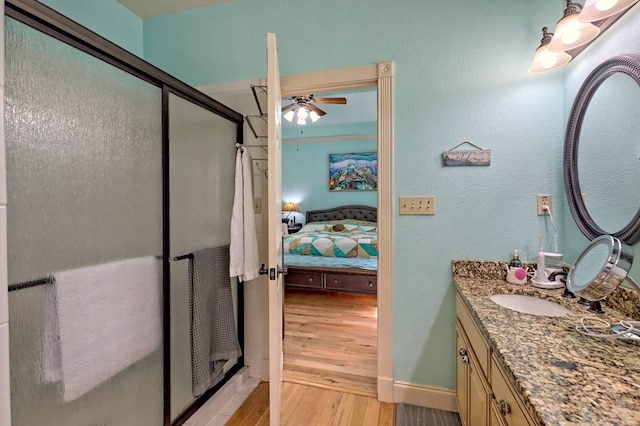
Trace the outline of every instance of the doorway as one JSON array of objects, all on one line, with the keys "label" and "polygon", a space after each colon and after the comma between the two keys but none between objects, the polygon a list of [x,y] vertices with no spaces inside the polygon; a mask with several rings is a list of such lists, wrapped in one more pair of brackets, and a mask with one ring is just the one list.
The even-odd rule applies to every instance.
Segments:
[{"label": "doorway", "polygon": [[[317,252],[297,251],[286,253],[284,260],[290,272],[285,279],[289,284],[285,293],[284,314],[284,381],[335,390],[377,398],[377,298],[375,293],[377,256],[366,250],[353,250],[347,255],[340,250]],[[378,225],[374,217],[358,221],[347,213],[352,210],[343,210],[333,223],[328,217],[308,223],[310,213],[317,210],[338,209],[342,206],[368,206],[377,210],[377,184],[371,186],[375,179],[368,183],[363,176],[368,169],[360,165],[351,172],[337,173],[332,186],[328,178],[331,159],[356,163],[363,159],[376,158],[377,144],[377,93],[374,87],[360,90],[308,94],[282,99],[283,111],[290,111],[292,121],[282,120],[282,196],[287,212],[282,214],[289,225],[290,235],[285,238],[287,245],[303,244],[311,238],[321,241],[334,241],[337,249],[344,242],[367,241],[367,246],[376,247]],[[331,233],[316,227],[337,226],[371,225],[361,232]],[[312,105],[311,111],[321,114],[315,121],[302,118],[300,125],[295,114]],[[303,288],[308,279],[331,290]],[[361,287],[363,279],[375,290]],[[340,285],[349,290],[336,290]]]},{"label": "doorway", "polygon": [[392,219],[394,210],[392,182],[393,122],[393,62],[387,62],[351,68],[286,76],[281,78],[282,97],[292,96],[298,93],[321,93],[372,88],[377,88],[377,131],[378,177],[379,181],[377,198],[379,230],[378,239],[379,256],[378,261],[378,280],[377,303],[378,312],[377,335],[377,394],[380,401],[393,402],[393,313],[392,309],[393,267],[392,247],[393,237]]}]

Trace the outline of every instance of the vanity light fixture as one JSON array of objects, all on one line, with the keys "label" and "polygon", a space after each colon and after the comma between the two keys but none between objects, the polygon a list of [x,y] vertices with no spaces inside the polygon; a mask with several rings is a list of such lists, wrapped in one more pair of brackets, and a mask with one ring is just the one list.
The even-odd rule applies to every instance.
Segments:
[{"label": "vanity light fixture", "polygon": [[587,0],[579,15],[579,20],[583,22],[595,22],[617,14],[627,9],[639,1],[637,0]]},{"label": "vanity light fixture", "polygon": [[[533,61],[529,69],[530,74],[539,73],[558,68],[567,63],[582,52],[594,40],[611,26],[633,6],[640,0],[586,0],[585,5],[566,0],[567,5],[563,18],[559,21],[554,33],[547,32],[547,27],[543,28],[543,37],[541,45],[537,50]],[[550,53],[558,54],[558,57],[549,56]],[[546,38],[549,34],[554,36]]]},{"label": "vanity light fixture", "polygon": [[534,58],[529,68],[529,73],[535,74],[549,71],[560,67],[569,62],[572,58],[569,54],[563,51],[557,52],[552,51],[548,48],[554,34],[547,31],[547,26],[542,28],[543,37],[540,45],[536,51]]},{"label": "vanity light fixture", "polygon": [[563,17],[558,23],[554,32],[553,38],[549,44],[549,50],[558,52],[561,51],[565,52],[588,43],[597,37],[600,32],[600,28],[589,22],[584,22],[579,19],[580,13],[578,9],[582,10],[583,5],[579,3],[575,3],[570,0],[567,0],[567,6],[564,11]]}]

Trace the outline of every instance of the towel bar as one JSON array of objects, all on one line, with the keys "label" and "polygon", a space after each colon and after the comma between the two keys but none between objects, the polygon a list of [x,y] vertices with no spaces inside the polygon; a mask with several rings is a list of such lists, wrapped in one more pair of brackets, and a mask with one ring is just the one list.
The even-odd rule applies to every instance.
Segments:
[{"label": "towel bar", "polygon": [[47,277],[39,279],[30,281],[14,284],[8,286],[8,290],[9,292],[23,289],[28,288],[39,286],[41,285],[52,284],[54,280],[53,277]]},{"label": "towel bar", "polygon": [[178,261],[186,259],[191,259],[193,258],[193,254],[191,253],[188,254],[175,257],[169,259],[170,262]]},{"label": "towel bar", "polygon": [[[48,277],[9,285],[8,290],[9,292],[29,288],[54,283],[55,280],[53,276],[48,276]],[[188,255],[180,256],[176,258],[170,259],[170,261],[175,260],[181,260],[185,258],[191,257],[194,255],[190,254]],[[155,256],[156,258],[161,259],[159,256]]]}]

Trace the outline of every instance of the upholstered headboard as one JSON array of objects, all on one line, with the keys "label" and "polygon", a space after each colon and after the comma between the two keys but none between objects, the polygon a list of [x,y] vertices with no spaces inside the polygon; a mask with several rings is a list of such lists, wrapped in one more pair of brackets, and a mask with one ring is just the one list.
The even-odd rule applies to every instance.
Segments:
[{"label": "upholstered headboard", "polygon": [[369,221],[372,222],[377,222],[377,208],[363,205],[348,205],[322,210],[307,211],[306,216],[306,223],[317,221],[325,221],[349,219]]}]

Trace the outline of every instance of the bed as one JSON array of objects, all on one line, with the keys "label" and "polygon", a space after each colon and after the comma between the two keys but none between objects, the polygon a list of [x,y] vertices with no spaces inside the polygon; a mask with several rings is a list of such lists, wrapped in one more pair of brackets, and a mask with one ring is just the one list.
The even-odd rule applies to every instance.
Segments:
[{"label": "bed", "polygon": [[371,293],[377,293],[377,208],[360,205],[348,205],[329,209],[309,211],[306,214],[306,224],[297,232],[285,237],[283,248],[284,252],[284,261],[289,269],[284,281],[287,287],[311,289],[322,291],[337,291]]}]

